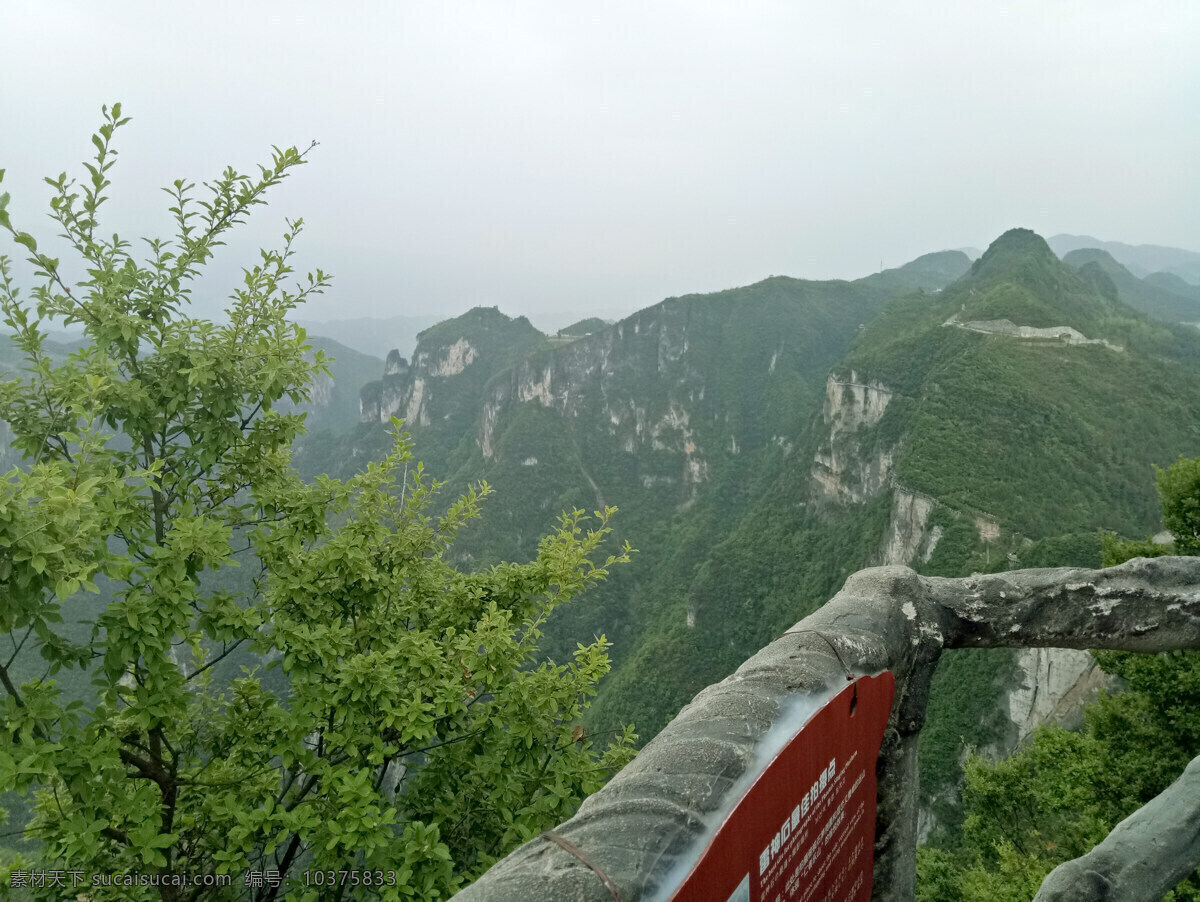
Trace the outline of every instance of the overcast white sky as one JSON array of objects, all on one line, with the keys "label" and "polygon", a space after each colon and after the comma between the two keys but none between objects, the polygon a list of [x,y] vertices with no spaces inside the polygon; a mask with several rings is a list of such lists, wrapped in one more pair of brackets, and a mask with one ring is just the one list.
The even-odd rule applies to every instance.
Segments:
[{"label": "overcast white sky", "polygon": [[0,159],[15,224],[39,235],[52,234],[41,176],[81,170],[102,105],[118,99],[134,120],[120,135],[108,227],[126,237],[167,231],[166,196],[156,190],[176,178],[209,179],[230,164],[244,170],[269,157],[270,144],[321,144],[225,252],[204,291],[221,297],[257,248],[282,232],[284,216],[305,216],[301,265],[331,271],[334,288],[305,312],[310,318],[459,312],[478,304],[559,320],[567,306],[614,316],[684,292],[720,290],[778,273],[810,278],[853,278],[943,247],[985,246],[1011,226],[1200,249],[1200,4],[1194,0],[939,2],[852,0],[816,2],[268,2],[73,2],[4,0],[0,7]]}]

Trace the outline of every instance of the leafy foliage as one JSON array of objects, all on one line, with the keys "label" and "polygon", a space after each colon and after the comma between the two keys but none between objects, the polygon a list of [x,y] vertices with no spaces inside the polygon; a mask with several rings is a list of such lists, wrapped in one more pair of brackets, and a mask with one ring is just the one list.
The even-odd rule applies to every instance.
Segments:
[{"label": "leafy foliage", "polygon": [[[509,848],[560,820],[630,757],[634,735],[627,727],[600,748],[577,722],[609,665],[605,637],[577,646],[565,665],[544,658],[538,647],[547,616],[629,559],[630,547],[597,559],[614,508],[599,510],[594,523],[574,508],[538,543],[533,561],[465,572],[453,565],[450,544],[490,491],[485,482],[435,512],[439,484],[425,473],[395,421],[388,454],[351,478],[303,481],[289,465],[314,373],[328,373],[328,361],[287,317],[328,282],[320,271],[292,289],[284,285],[300,221],[289,222],[283,245],[247,271],[223,326],[187,317],[188,285],[222,240],[306,155],[278,148],[257,178],[227,170],[198,202],[185,180],[168,189],[178,232],[172,241],[149,240],[150,258],[139,264],[121,238],[99,239],[97,216],[115,157],[112,134],[126,122],[118,105],[106,111],[88,184],[53,178],[52,213],[88,275],[71,285],[30,234],[14,230],[0,195],[0,221],[38,269],[32,308],[19,297],[8,258],[0,258],[0,303],[26,360],[26,376],[0,384],[0,414],[30,465],[8,472],[0,486],[0,625],[17,651],[0,666],[6,746],[0,753],[0,790],[36,791],[36,813],[27,831],[41,846],[6,865],[154,875],[165,885],[93,887],[89,899],[444,898]],[[82,324],[89,341],[62,361],[47,355],[43,322]],[[366,881],[322,890],[298,879],[313,870],[370,874]],[[13,666],[26,646],[47,662],[44,674],[16,684]],[[229,888],[171,885],[182,874],[238,876]],[[90,675],[94,692],[68,700],[55,678]],[[242,872],[272,872],[284,879],[240,886]],[[230,682],[216,676],[234,660],[247,666]],[[225,579],[238,564],[254,566],[250,579]],[[82,637],[58,623],[86,623]]]},{"label": "leafy foliage", "polygon": [[[1169,786],[1200,751],[1200,653],[1181,651],[1158,654],[1095,652],[1102,669],[1121,679],[1125,689],[1117,694],[1105,694],[1085,710],[1083,730],[1074,733],[1057,726],[1038,728],[1029,743],[1005,760],[993,761],[975,755],[967,761],[963,799],[966,816],[961,842],[941,848],[919,850],[919,899],[973,902],[1013,902],[1028,899],[1055,865],[1086,853],[1122,820]],[[1164,521],[1175,535],[1175,546],[1104,537],[1104,566],[1112,566],[1134,557],[1182,550],[1196,552],[1192,537],[1200,522],[1200,459],[1182,459],[1156,474]],[[1200,874],[1176,887],[1167,900],[1200,900]]]},{"label": "leafy foliage", "polygon": [[[925,574],[955,576],[1029,566],[1099,565],[1101,526],[1135,534],[1157,523],[1157,504],[1145,474],[1151,465],[1195,446],[1200,429],[1193,397],[1200,396],[1200,339],[1144,318],[1123,304],[1109,281],[1104,290],[1057,260],[1037,235],[1018,229],[1001,237],[971,271],[963,254],[939,254],[854,282],[809,282],[781,277],[710,295],[673,298],[562,347],[526,346],[509,370],[486,366],[478,395],[435,400],[427,424],[411,426],[418,448],[441,448],[439,473],[461,482],[487,478],[501,496],[487,522],[455,545],[463,561],[485,562],[527,554],[549,510],[619,504],[625,529],[645,554],[597,593],[596,604],[560,609],[546,625],[546,646],[557,657],[569,652],[577,635],[605,634],[617,643],[613,670],[587,717],[595,729],[632,717],[651,736],[692,696],[834,594],[849,573],[882,560],[899,488],[927,496],[935,505],[924,527],[929,543],[912,563]],[[1012,740],[995,706],[1014,655],[1001,651],[949,654],[935,686],[922,748],[923,786],[944,802],[943,821],[952,825],[964,750]],[[860,505],[827,503],[813,485],[813,458],[832,427],[821,414],[830,371],[838,380],[883,384],[892,397],[880,421],[856,429],[844,477],[853,481],[856,465],[891,456],[893,482]],[[1026,325],[1067,325],[1126,350],[984,335],[945,325],[955,315],[964,320],[1008,317]],[[482,348],[482,310],[423,335],[417,352],[433,359],[461,337]],[[379,430],[356,434],[330,453],[329,466],[368,458],[379,443]],[[994,526],[1001,538],[984,541],[980,522]],[[446,416],[466,424],[452,437]]]}]

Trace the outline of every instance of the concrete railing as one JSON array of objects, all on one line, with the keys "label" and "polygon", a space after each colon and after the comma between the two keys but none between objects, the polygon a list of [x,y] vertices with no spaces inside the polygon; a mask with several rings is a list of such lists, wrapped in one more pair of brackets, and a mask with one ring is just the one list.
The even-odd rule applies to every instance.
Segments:
[{"label": "concrete railing", "polygon": [[[918,801],[917,739],[924,722],[931,680],[942,650],[969,647],[1055,647],[1144,651],[1200,648],[1200,558],[1138,559],[1107,570],[1048,569],[1018,571],[960,579],[922,577],[905,567],[877,567],[854,574],[831,601],[745,662],[732,676],[704,690],[602,790],[586,800],[575,816],[554,830],[554,842],[544,836],[522,845],[455,898],[464,902],[632,902],[666,899],[681,863],[707,835],[712,817],[727,807],[743,776],[757,766],[766,736],[799,696],[827,696],[846,685],[846,666],[859,676],[890,670],[897,680],[895,698],[877,765],[878,789],[873,900],[904,902],[914,899]],[[1200,863],[1200,758],[1177,783],[1122,824],[1088,856],[1060,867],[1046,879],[1038,900],[1113,898],[1153,902]],[[1117,893],[1079,895],[1079,875],[1084,873],[1093,888],[1105,886]]]}]

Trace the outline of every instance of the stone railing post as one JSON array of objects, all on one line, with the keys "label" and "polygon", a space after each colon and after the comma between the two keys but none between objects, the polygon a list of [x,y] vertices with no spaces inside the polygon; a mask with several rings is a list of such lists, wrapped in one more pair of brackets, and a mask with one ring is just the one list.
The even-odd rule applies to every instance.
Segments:
[{"label": "stone railing post", "polygon": [[[543,837],[522,845],[455,898],[466,902],[568,902],[634,902],[665,899],[668,873],[708,830],[706,818],[721,810],[734,783],[756,762],[755,749],[789,702],[799,694],[828,695],[845,685],[847,667],[860,676],[890,669],[896,678],[895,700],[877,766],[878,792],[873,900],[907,902],[914,898],[919,791],[917,745],[934,671],[943,649],[973,647],[1057,647],[1157,651],[1200,647],[1200,558],[1136,559],[1109,570],[1025,570],[963,579],[925,578],[904,567],[876,567],[854,574],[832,600],[745,662],[733,675],[703,691],[602,790],[584,801],[576,815],[554,830],[555,841]],[[1118,880],[1119,857],[1104,851],[1092,864],[1110,869],[1101,878]],[[1170,823],[1163,810],[1179,817],[1182,807],[1160,805],[1154,824]],[[1192,824],[1200,824],[1200,800],[1182,791],[1194,808]],[[1180,854],[1200,856],[1200,841],[1194,841]],[[1044,894],[1038,898],[1067,900],[1075,896]]]}]

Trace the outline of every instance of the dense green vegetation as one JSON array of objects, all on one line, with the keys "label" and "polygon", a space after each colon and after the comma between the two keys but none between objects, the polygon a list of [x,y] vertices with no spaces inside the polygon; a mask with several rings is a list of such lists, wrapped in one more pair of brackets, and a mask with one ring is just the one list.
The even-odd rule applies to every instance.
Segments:
[{"label": "dense green vegetation", "polygon": [[[961,252],[937,253],[851,283],[775,278],[730,291],[668,299],[613,325],[586,319],[553,341],[524,320],[482,307],[422,331],[412,362],[375,359],[297,331],[290,314],[325,278],[284,289],[297,222],[236,294],[228,327],[188,318],[186,284],[230,228],[304,155],[282,151],[258,180],[227,172],[202,216],[181,181],[173,191],[179,235],[139,265],[122,242],[92,238],[118,113],[97,138],[101,156],[82,204],[61,178],[54,214],[93,272],[90,280],[68,288],[31,236],[13,231],[41,272],[31,308],[4,271],[5,313],[18,338],[0,343],[0,395],[0,463],[11,464],[0,500],[2,614],[19,650],[1,669],[17,752],[0,753],[0,788],[38,792],[28,831],[42,843],[22,854],[96,869],[221,870],[392,865],[402,877],[382,897],[443,897],[516,843],[564,817],[631,754],[631,721],[650,738],[694,695],[832,596],[853,571],[887,561],[946,577],[1032,566],[1089,565],[1164,548],[1113,538],[1156,529],[1159,512],[1149,468],[1200,448],[1200,333],[1143,316],[1166,292],[1091,254],[1064,265],[1032,231],[1007,232],[973,266]],[[967,750],[1007,748],[1013,729],[996,702],[1014,675],[1012,651],[949,652],[937,674],[921,746],[923,803],[940,828],[921,865],[927,899],[1005,900],[1104,833],[1195,754],[1196,667],[1189,656],[1101,659],[1131,690],[1099,701],[1078,733],[1046,729],[1010,760],[967,759]],[[1183,462],[1159,474],[1162,515],[1180,550],[1196,549],[1197,470]],[[612,509],[638,554],[597,555]],[[41,325],[56,319],[85,324],[84,344],[54,346]],[[1000,322],[1059,331],[1033,339],[982,328]],[[437,493],[437,480],[483,487],[461,498]],[[391,414],[409,415],[413,446],[397,438]],[[580,512],[600,512],[590,531]]]},{"label": "dense green vegetation", "polygon": [[[962,834],[943,832],[931,847],[919,850],[919,899],[931,902],[1024,902],[1035,893],[1043,878],[1058,864],[1086,853],[1123,819],[1169,786],[1200,751],[1200,652],[1174,652],[1152,655],[1096,652],[1102,669],[1117,678],[1124,691],[1104,695],[1085,709],[1083,729],[1072,732],[1057,726],[1038,727],[1030,741],[1008,758],[997,760],[973,755],[967,762],[963,800],[965,819]],[[1157,474],[1163,522],[1174,535],[1174,546],[1105,537],[1103,563],[1107,567],[1147,553],[1200,554],[1200,459],[1183,459]],[[1200,899],[1199,873],[1173,890],[1166,902]]]},{"label": "dense green vegetation", "polygon": [[[547,624],[547,649],[562,655],[581,635],[604,634],[613,639],[618,672],[589,719],[599,730],[631,719],[652,735],[698,689],[732,669],[751,650],[829,597],[846,575],[866,563],[886,512],[883,500],[865,517],[828,531],[828,518],[784,509],[762,518],[769,540],[741,538],[727,551],[712,548],[772,493],[772,480],[787,472],[794,460],[787,448],[804,436],[820,408],[825,378],[859,328],[899,291],[939,287],[969,266],[965,255],[953,253],[925,257],[904,268],[851,283],[815,283],[778,277],[741,289],[668,300],[566,347],[532,349],[518,365],[493,375],[475,401],[476,416],[490,404],[498,411],[487,457],[482,449],[480,417],[446,458],[424,450],[447,447],[440,406],[429,407],[430,427],[411,427],[419,454],[442,465],[455,483],[484,478],[500,488],[492,517],[458,546],[476,562],[523,554],[560,504],[615,505],[621,509],[622,531],[642,552],[630,568],[583,606],[574,606]],[[448,345],[463,338],[478,347],[476,311],[422,337],[418,352],[436,360]],[[747,595],[734,626],[718,596],[730,586],[707,583],[724,570]],[[519,400],[529,387],[545,384],[548,372],[554,400]],[[635,648],[639,660],[654,660],[653,672],[625,659]],[[363,449],[372,438],[361,433],[347,441]],[[799,501],[807,486],[802,477],[790,489]],[[741,555],[756,548],[753,572]]]},{"label": "dense green vegetation", "polygon": [[[1154,527],[1157,502],[1145,476],[1151,466],[1200,445],[1200,335],[1146,318],[1127,305],[1104,271],[1066,267],[1033,232],[1014,229],[972,265],[959,253],[930,254],[902,268],[849,283],[814,283],[779,277],[737,290],[668,300],[566,347],[530,346],[514,367],[487,363],[488,380],[472,401],[474,417],[456,439],[438,425],[441,407],[429,406],[430,427],[412,426],[417,448],[457,482],[485,478],[499,489],[494,517],[458,545],[476,563],[523,554],[559,506],[617,504],[629,539],[644,553],[588,604],[567,609],[547,624],[547,648],[563,655],[578,635],[605,634],[615,641],[613,673],[588,716],[598,730],[631,719],[651,737],[690,697],[835,593],[849,572],[881,561],[898,502],[897,488],[927,498],[934,504],[924,528],[926,556],[912,562],[924,573],[955,576],[1019,566],[1096,565],[1099,528],[1135,533]],[[1002,746],[1011,739],[995,702],[1011,673],[1012,652],[950,654],[937,681],[923,750],[925,797],[945,824],[958,821],[957,786],[964,747]],[[824,383],[831,370],[836,379],[883,385],[891,399],[878,421],[860,423],[838,453],[852,461],[840,478],[858,491],[858,462],[893,459],[890,477],[861,503],[829,500],[813,481],[813,458],[829,437]],[[1007,320],[1022,326],[1070,328],[1116,347],[983,334],[956,327],[951,321]],[[419,351],[434,359],[456,340],[484,345],[468,315],[424,336]],[[370,447],[370,429],[347,440],[336,457],[344,461]]]},{"label": "dense green vegetation", "polygon": [[[561,820],[632,756],[632,729],[593,738],[578,721],[609,664],[603,635],[580,645],[559,665],[538,650],[545,618],[629,560],[630,546],[605,555],[611,507],[590,518],[571,508],[537,538],[529,564],[502,563],[476,570],[455,566],[452,544],[491,490],[481,483],[447,505],[397,429],[387,454],[344,482],[325,475],[306,483],[289,464],[317,376],[330,374],[324,356],[289,319],[296,307],[328,284],[321,271],[288,288],[289,260],[302,223],[289,221],[281,251],[265,251],[233,296],[224,326],[187,316],[188,287],[231,229],[305,158],[294,148],[277,151],[258,179],[227,170],[198,202],[184,180],[173,185],[174,239],[149,241],[150,258],[139,263],[122,240],[95,236],[113,159],[112,134],[125,123],[119,105],[106,111],[88,184],[53,178],[52,214],[89,277],[69,285],[32,235],[15,229],[0,194],[0,220],[37,270],[31,305],[20,296],[8,257],[0,256],[0,306],[26,364],[0,385],[0,412],[24,461],[0,480],[0,626],[14,650],[0,666],[6,746],[0,750],[0,792],[34,794],[34,815],[22,832],[30,842],[3,855],[3,877],[31,870],[153,878],[136,884],[86,885],[88,899],[444,899],[514,846]],[[62,360],[46,353],[45,323],[82,324],[87,340]],[[317,871],[356,878],[315,887],[300,875]],[[30,898],[61,898],[52,882],[24,887]],[[192,884],[186,876],[231,875],[229,886]],[[240,878],[254,872],[275,877],[257,886]],[[248,564],[249,578],[225,578]]]}]

